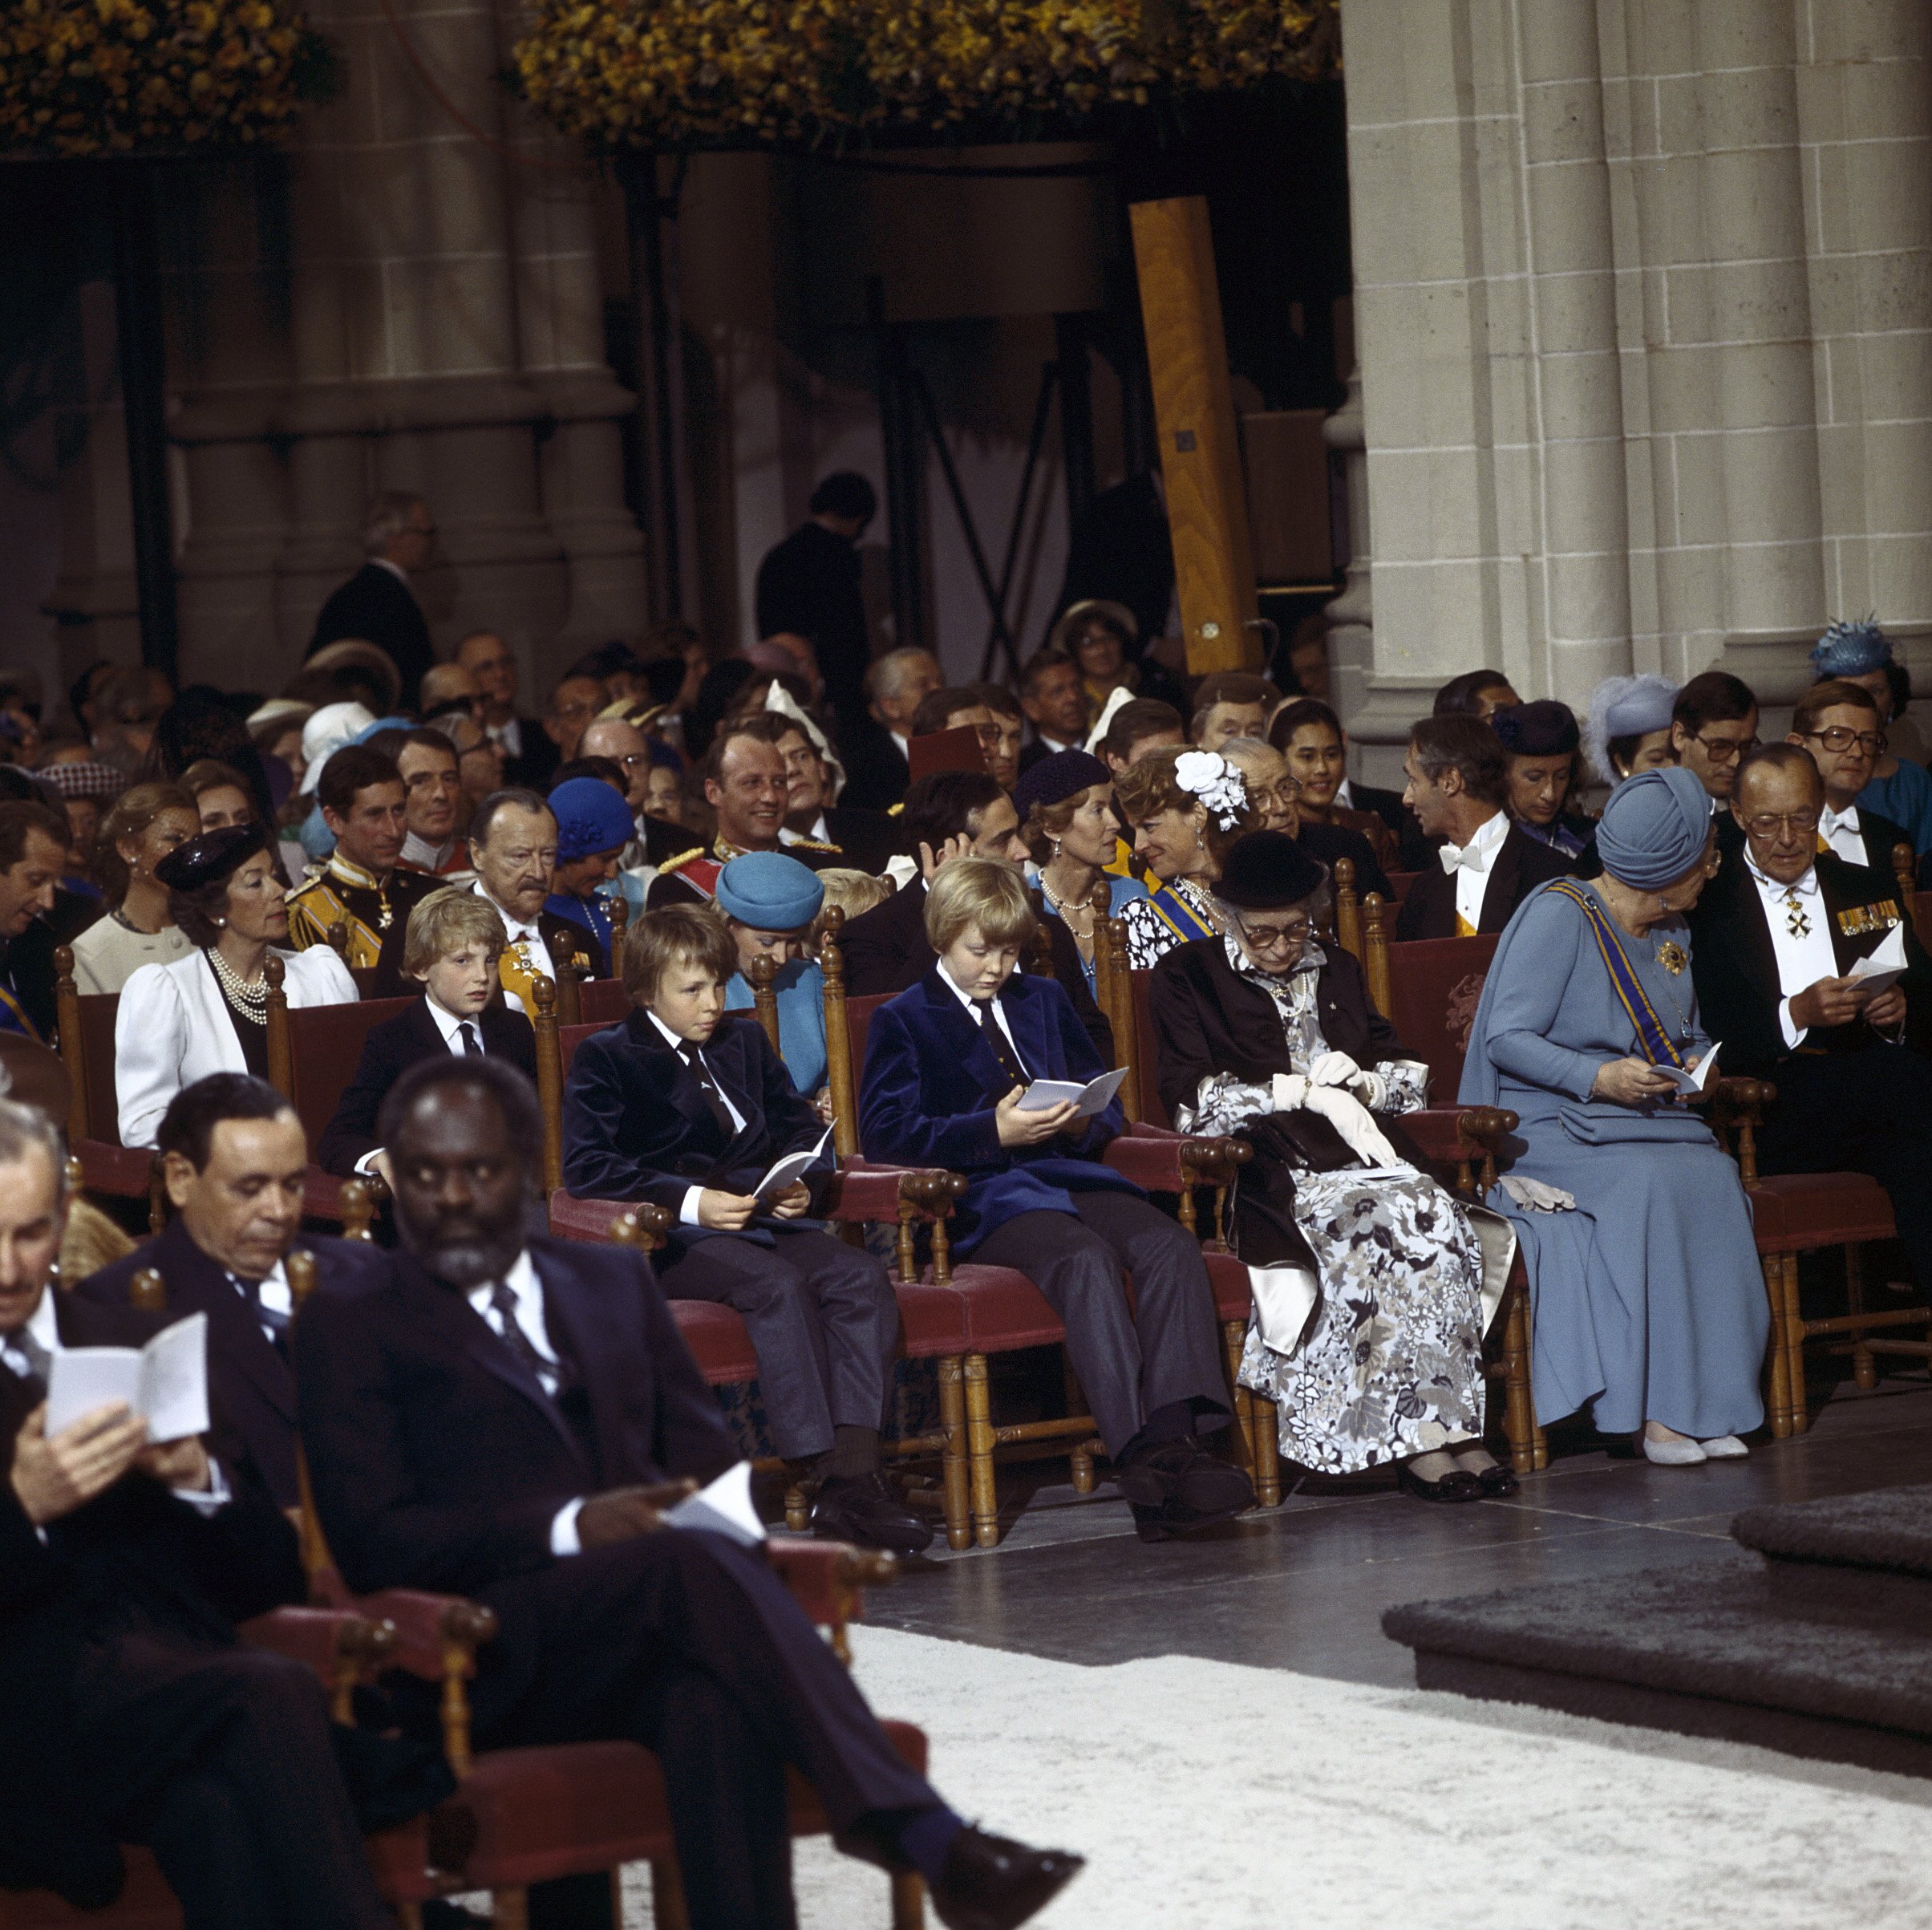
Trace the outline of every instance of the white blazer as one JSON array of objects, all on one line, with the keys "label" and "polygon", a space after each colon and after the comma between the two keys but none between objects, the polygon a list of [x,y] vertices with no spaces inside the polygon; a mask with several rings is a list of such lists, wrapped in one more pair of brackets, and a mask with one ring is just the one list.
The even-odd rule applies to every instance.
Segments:
[{"label": "white blazer", "polygon": [[[153,1146],[162,1117],[177,1091],[215,1072],[246,1072],[246,1063],[211,966],[199,949],[170,963],[144,965],[130,976],[121,992],[115,1025],[115,1076],[119,1138],[128,1147]],[[290,1008],[355,1001],[359,995],[353,978],[332,947],[320,944],[300,952],[277,950],[286,967],[285,991]]]}]

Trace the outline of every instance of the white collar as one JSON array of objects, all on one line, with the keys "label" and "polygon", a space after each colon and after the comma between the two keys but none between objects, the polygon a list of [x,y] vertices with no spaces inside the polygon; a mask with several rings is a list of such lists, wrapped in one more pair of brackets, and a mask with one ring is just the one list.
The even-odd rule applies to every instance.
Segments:
[{"label": "white collar", "polygon": [[378,556],[371,558],[367,560],[376,566],[389,572],[407,587],[409,582],[408,573],[399,565],[383,557]]},{"label": "white collar", "polygon": [[1764,897],[1782,902],[1788,893],[1794,891],[1802,897],[1817,895],[1819,887],[1815,863],[1808,866],[1804,874],[1793,883],[1788,886],[1772,878],[1759,867],[1746,844],[1744,853],[1747,868]]},{"label": "white collar", "polygon": [[1331,808],[1354,809],[1350,780],[1345,776],[1338,785],[1331,802]]},{"label": "white collar", "polygon": [[[541,1309],[543,1304],[541,1283],[527,1247],[521,1251],[502,1281],[519,1301]],[[498,1283],[492,1279],[470,1289],[467,1296],[473,1308],[487,1319],[492,1295]]]},{"label": "white collar", "polygon": [[902,735],[895,730],[889,732],[901,756],[906,758],[909,764],[909,736]]},{"label": "white collar", "polygon": [[977,1008],[984,1004],[990,1004],[997,1010],[998,1001],[998,996],[990,1001],[978,1001],[970,992],[961,987],[952,977],[943,960],[938,961],[938,971],[942,982],[968,1011],[968,1016],[978,1023]]},{"label": "white collar", "polygon": [[459,1027],[466,1024],[475,1026],[478,1041],[480,1046],[482,1027],[480,1017],[465,1018],[450,1013],[435,998],[425,992],[424,1002],[446,1044],[453,1048]]},{"label": "white collar", "polygon": [[1509,832],[1510,821],[1506,813],[1500,809],[1472,834],[1467,843],[1460,846],[1448,840],[1440,849],[1446,869],[1464,868],[1486,873]]},{"label": "white collar", "polygon": [[527,925],[520,922],[488,893],[481,879],[478,878],[472,887],[477,895],[497,910],[508,935],[512,939],[523,939],[541,942],[541,934],[537,920],[533,919]]},{"label": "white collar", "polygon": [[683,1039],[666,1025],[655,1013],[646,1009],[646,1015],[666,1043],[682,1056],[687,1049],[694,1049],[702,1054],[704,1047],[697,1041]]},{"label": "white collar", "polygon": [[61,1350],[55,1300],[56,1288],[51,1280],[43,1288],[34,1312],[25,1324],[25,1331],[51,1356]]},{"label": "white collar", "polygon": [[1828,838],[1836,829],[1842,829],[1859,833],[1861,830],[1858,807],[1854,801],[1841,812],[1836,811],[1827,804],[1822,808],[1819,829]]},{"label": "white collar", "polygon": [[418,863],[431,870],[438,870],[455,849],[458,839],[453,835],[439,845],[432,845],[413,831],[407,834],[401,856],[403,862]]}]

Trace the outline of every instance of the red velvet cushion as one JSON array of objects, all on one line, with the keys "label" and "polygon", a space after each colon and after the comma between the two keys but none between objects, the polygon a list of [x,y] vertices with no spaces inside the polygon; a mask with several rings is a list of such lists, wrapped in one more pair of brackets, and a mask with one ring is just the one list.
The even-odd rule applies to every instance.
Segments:
[{"label": "red velvet cushion", "polygon": [[103,1912],[79,1912],[48,1891],[0,1892],[0,1930],[182,1930],[182,1911],[148,1850],[131,1846],[124,1849],[127,1883],[116,1904]]},{"label": "red velvet cushion", "polygon": [[712,1385],[735,1385],[757,1378],[757,1359],[741,1316],[730,1308],[709,1302],[674,1300],[669,1303],[672,1316],[706,1381]]},{"label": "red velvet cushion", "polygon": [[419,1001],[414,996],[371,1000],[366,996],[359,1001],[291,1008],[288,1014],[294,1105],[312,1145],[330,1124],[342,1093],[357,1068],[367,1036],[375,1027],[406,1012]]},{"label": "red velvet cushion", "polygon": [[1788,1252],[1849,1243],[1894,1238],[1896,1229],[1889,1197],[1876,1180],[1859,1173],[1768,1176],[1750,1190],[1756,1242],[1760,1252]]},{"label": "red velvet cushion", "polygon": [[965,1298],[955,1287],[921,1283],[897,1286],[894,1290],[899,1308],[901,1326],[899,1355],[913,1359],[956,1356],[970,1350],[970,1324]]},{"label": "red velvet cushion", "polygon": [[[154,1154],[148,1149],[127,1149],[119,1145],[117,1136],[104,1139],[91,1137],[74,1143],[70,1150],[82,1161],[83,1190],[120,1197],[144,1198],[149,1194]],[[103,1119],[110,1134],[115,1133],[115,1115],[111,1111]],[[90,1125],[95,1123],[96,1115],[90,1112]]]},{"label": "red velvet cushion", "polygon": [[1390,946],[1391,1008],[1387,1015],[1409,1054],[1426,1062],[1431,1068],[1432,1091],[1443,1101],[1456,1093],[1476,1004],[1497,943],[1497,934],[1469,938],[1414,941]]},{"label": "red velvet cushion", "polygon": [[1204,1255],[1214,1299],[1217,1319],[1225,1321],[1246,1319],[1253,1305],[1248,1268],[1233,1255],[1209,1253]]},{"label": "red velvet cushion", "polygon": [[962,1297],[972,1352],[998,1353],[1036,1345],[1056,1344],[1064,1339],[1064,1326],[1034,1283],[1022,1273],[1008,1267],[964,1263],[954,1267],[954,1285]]},{"label": "red velvet cushion", "polygon": [[560,1189],[550,1194],[549,1203],[549,1231],[555,1238],[593,1243],[610,1241],[611,1223],[631,1210],[630,1203],[573,1196]]}]

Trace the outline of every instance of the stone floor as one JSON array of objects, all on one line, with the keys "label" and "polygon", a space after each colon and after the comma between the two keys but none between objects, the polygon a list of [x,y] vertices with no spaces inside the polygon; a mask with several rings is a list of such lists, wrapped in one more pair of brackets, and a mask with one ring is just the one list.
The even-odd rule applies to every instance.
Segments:
[{"label": "stone floor", "polygon": [[1508,1500],[1434,1507],[1390,1489],[1293,1494],[1281,1507],[1190,1541],[1143,1546],[1108,1485],[1088,1498],[1051,1482],[1063,1463],[1002,1470],[1005,1539],[997,1550],[945,1553],[913,1565],[896,1587],[871,1595],[869,1619],[886,1626],[1057,1660],[1100,1665],[1174,1653],[1393,1687],[1413,1682],[1409,1652],[1383,1636],[1381,1612],[1396,1603],[1567,1579],[1582,1583],[1707,1555],[1743,1506],[1932,1481],[1932,1382],[1920,1372],[1885,1381],[1873,1391],[1816,1389],[1811,1430],[1785,1442],[1755,1438],[1750,1459],[1674,1470],[1608,1455],[1589,1433],[1553,1440],[1553,1464]]}]

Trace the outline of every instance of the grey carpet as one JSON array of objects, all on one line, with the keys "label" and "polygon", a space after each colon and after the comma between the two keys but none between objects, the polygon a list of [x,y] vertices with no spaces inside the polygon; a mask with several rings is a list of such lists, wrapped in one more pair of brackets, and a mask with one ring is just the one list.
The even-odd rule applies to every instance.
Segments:
[{"label": "grey carpet", "polygon": [[1782,1562],[1831,1563],[1932,1578],[1932,1486],[1920,1485],[1797,1503],[1764,1506],[1745,1510],[1733,1523],[1731,1533],[1742,1544]]}]

